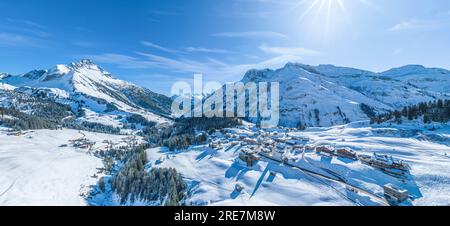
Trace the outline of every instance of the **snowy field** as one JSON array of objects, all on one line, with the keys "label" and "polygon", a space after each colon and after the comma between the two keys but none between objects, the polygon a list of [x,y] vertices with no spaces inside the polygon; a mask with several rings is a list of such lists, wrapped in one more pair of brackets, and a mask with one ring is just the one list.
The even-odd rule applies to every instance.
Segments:
[{"label": "snowy field", "polygon": [[[39,130],[19,136],[8,136],[6,129],[0,129],[0,206],[10,205],[64,205],[75,206],[86,205],[85,199],[81,195],[89,191],[89,186],[95,184],[98,179],[92,177],[103,165],[101,160],[87,153],[86,149],[78,149],[71,147],[59,147],[68,143],[68,140],[80,138],[80,134],[75,130],[59,130],[55,131],[47,130]],[[101,146],[103,140],[121,141],[121,136],[84,132],[90,140],[97,142],[96,147]]]},{"label": "snowy field", "polygon": [[[343,126],[339,126],[327,129],[312,129],[299,134],[310,138],[317,145],[331,145],[337,147],[348,147],[354,150],[359,154],[370,154],[374,153],[391,155],[399,159],[406,161],[411,167],[410,174],[407,181],[401,181],[394,177],[385,174],[378,170],[373,170],[371,167],[356,163],[351,163],[335,157],[332,161],[325,160],[313,154],[306,155],[305,159],[314,164],[334,171],[344,175],[348,179],[351,184],[368,189],[379,195],[383,195],[383,190],[382,186],[387,183],[395,184],[408,190],[413,199],[411,205],[450,205],[450,147],[444,142],[437,142],[433,140],[425,140],[421,139],[424,134],[431,137],[437,136],[444,137],[450,133],[450,126],[444,125],[432,131],[421,128],[416,125],[405,125],[392,128],[385,128],[381,127],[377,128],[367,127],[356,123]],[[414,131],[418,129],[424,129],[417,135],[408,134],[408,131]]]},{"label": "snowy field", "polygon": [[[437,125],[432,130],[411,124],[372,127],[364,123],[353,123],[348,125],[325,128],[313,128],[303,131],[272,130],[281,135],[308,138],[308,145],[315,146],[327,145],[336,148],[350,148],[360,154],[387,154],[405,161],[411,166],[411,170],[404,179],[395,177],[355,160],[335,157],[331,158],[323,156],[311,150],[290,153],[292,161],[286,164],[264,157],[253,166],[249,167],[239,159],[239,153],[244,147],[232,141],[219,133],[213,134],[213,140],[223,142],[220,148],[211,148],[207,145],[195,146],[183,151],[172,152],[165,148],[156,148],[147,150],[149,163],[147,167],[157,167],[176,168],[184,177],[191,193],[187,204],[194,205],[243,206],[247,205],[268,206],[312,206],[389,205],[383,196],[383,185],[390,183],[408,190],[410,199],[400,205],[450,205],[450,166],[449,125]],[[85,149],[60,146],[82,136],[76,130],[40,130],[27,132],[19,136],[10,135],[5,129],[0,129],[0,205],[89,205],[84,197],[98,180],[94,175],[103,167],[102,161],[88,153]],[[110,140],[116,143],[121,143],[125,137],[121,136],[84,132],[88,139],[96,142],[95,148],[101,148],[104,140]],[[250,136],[258,132],[249,124],[240,129],[228,129],[238,135],[243,134]],[[244,187],[241,192],[236,192],[236,184]],[[96,205],[106,203],[92,202]]]},{"label": "snowy field", "polygon": [[[238,151],[234,148],[227,150],[216,151],[206,147],[198,147],[198,149],[194,148],[189,151],[183,152],[176,154],[168,154],[167,150],[158,148],[148,150],[149,161],[156,167],[169,167],[176,168],[188,180],[193,192],[190,201],[192,205],[198,205],[241,206],[250,205],[263,206],[286,205],[290,206],[309,205],[353,205],[351,202],[340,197],[333,189],[306,175],[301,174],[297,170],[284,167],[272,162],[265,162],[261,161],[255,166],[251,168],[247,168],[244,163],[235,161]],[[244,185],[244,191],[239,194],[234,190],[237,183]],[[271,175],[269,171],[278,172],[276,176]],[[163,163],[157,164],[162,159]]]},{"label": "snowy field", "polygon": [[[361,124],[356,123],[347,125],[328,128],[313,128],[300,132],[293,132],[289,134],[310,138],[310,145],[326,145],[351,148],[359,154],[370,154],[375,153],[392,155],[396,158],[406,161],[411,167],[410,173],[403,179],[388,175],[379,170],[355,161],[335,157],[331,159],[322,156],[313,151],[307,151],[298,154],[298,161],[292,164],[327,176],[339,175],[346,183],[331,180],[264,158],[253,167],[249,167],[238,158],[241,146],[233,146],[224,139],[225,143],[222,149],[213,149],[206,146],[193,147],[188,150],[175,153],[171,152],[164,148],[148,149],[148,158],[152,167],[173,167],[180,171],[190,184],[192,195],[189,202],[193,205],[287,205],[293,206],[328,205],[389,205],[383,195],[383,185],[391,183],[408,190],[411,199],[400,205],[450,205],[450,146],[421,140],[416,137],[402,137],[400,129],[390,128],[374,128]],[[448,135],[448,125],[443,128],[428,133],[439,135]],[[235,191],[236,184],[242,185],[245,189],[240,193]],[[245,133],[245,130],[234,130],[239,134]],[[353,187],[359,192],[354,192],[349,186]],[[405,128],[401,130],[415,128]]]}]

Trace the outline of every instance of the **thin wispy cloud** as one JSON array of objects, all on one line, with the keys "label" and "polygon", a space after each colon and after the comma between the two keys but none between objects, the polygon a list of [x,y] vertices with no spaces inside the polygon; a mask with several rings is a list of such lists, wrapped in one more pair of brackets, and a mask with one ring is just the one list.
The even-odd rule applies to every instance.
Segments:
[{"label": "thin wispy cloud", "polygon": [[186,74],[199,73],[206,75],[210,79],[225,82],[230,82],[240,80],[247,71],[251,69],[280,68],[288,62],[300,62],[303,57],[296,55],[281,55],[259,61],[255,63],[241,64],[231,64],[212,58],[206,58],[206,60],[196,60],[184,58],[176,58],[166,57],[149,53],[137,52],[135,57],[127,55],[110,53],[106,54],[84,56],[92,59],[96,62],[113,64],[119,67],[129,69],[165,69],[174,73],[182,73]]},{"label": "thin wispy cloud", "polygon": [[402,21],[396,24],[387,30],[393,32],[423,30],[441,28],[441,27],[448,26],[450,21],[450,11],[446,11],[444,12],[439,12],[434,16],[432,18],[422,19],[413,19]]},{"label": "thin wispy cloud", "polygon": [[151,42],[145,41],[141,41],[141,44],[147,47],[148,47],[162,51],[168,53],[172,53],[172,54],[176,53],[180,53],[182,51],[180,51],[173,49],[165,47],[162,46]]},{"label": "thin wispy cloud", "polygon": [[236,38],[271,38],[284,39],[288,39],[288,36],[282,33],[270,31],[249,31],[245,32],[223,32],[211,34],[211,36],[217,37]]},{"label": "thin wispy cloud", "polygon": [[230,65],[220,60],[214,58],[208,57],[206,58],[207,60],[208,61],[214,65],[218,65],[224,67],[226,67]]},{"label": "thin wispy cloud", "polygon": [[52,35],[47,31],[45,26],[35,22],[34,21],[9,18],[0,23],[0,45],[4,46],[37,47],[43,47],[49,43],[49,39]]},{"label": "thin wispy cloud", "polygon": [[275,12],[265,11],[237,11],[229,12],[219,11],[218,14],[218,16],[230,18],[239,17],[247,19],[250,18],[262,18],[260,19],[267,18],[273,15],[274,13]]},{"label": "thin wispy cloud", "polygon": [[42,38],[47,38],[51,36],[51,34],[50,33],[46,31],[46,27],[33,21],[27,20],[7,19],[4,23],[0,23],[0,26],[1,30],[6,31],[12,32],[19,33],[26,35],[34,36]]},{"label": "thin wispy cloud", "polygon": [[15,33],[5,32],[0,32],[0,46],[19,47],[38,47],[38,46],[42,47],[44,45],[40,45],[43,43],[38,39],[25,35]]},{"label": "thin wispy cloud", "polygon": [[175,72],[203,73],[209,73],[214,71],[223,65],[217,65],[209,62],[193,60],[184,58],[177,59],[173,58],[165,57],[153,54],[148,53],[138,52],[137,54],[144,57],[144,61],[152,65],[160,68],[172,70]]},{"label": "thin wispy cloud", "polygon": [[162,18],[177,16],[179,15],[179,13],[174,11],[155,10],[154,10],[150,10],[149,13],[150,17],[145,18],[145,20],[146,20],[153,23],[159,23],[164,20]]},{"label": "thin wispy cloud", "polygon": [[308,56],[319,56],[323,55],[321,52],[301,47],[288,47],[270,46],[267,44],[263,44],[259,46],[260,50],[266,53],[274,54],[279,55],[289,55]]},{"label": "thin wispy cloud", "polygon": [[194,47],[187,47],[185,50],[188,52],[206,53],[211,53],[224,54],[233,53],[233,52],[228,50],[222,49],[212,48]]},{"label": "thin wispy cloud", "polygon": [[11,23],[18,24],[22,24],[33,27],[37,28],[44,29],[47,27],[34,21],[28,20],[24,20],[8,18],[7,21]]},{"label": "thin wispy cloud", "polygon": [[413,30],[421,28],[424,28],[424,25],[422,21],[415,20],[411,20],[409,21],[404,21],[397,24],[390,28],[389,31],[394,32],[398,31]]},{"label": "thin wispy cloud", "polygon": [[106,54],[90,55],[84,55],[79,57],[84,58],[88,58],[93,60],[97,62],[103,63],[112,64],[124,69],[143,69],[150,68],[156,65],[150,62],[146,62],[135,57],[123,54],[109,53],[104,53]]},{"label": "thin wispy cloud", "polygon": [[223,54],[228,54],[233,53],[232,51],[218,48],[192,47],[194,46],[192,46],[184,48],[184,51],[182,50],[175,49],[162,46],[151,42],[145,41],[141,41],[141,44],[147,47],[151,48],[168,53],[175,54],[196,53],[202,53]]},{"label": "thin wispy cloud", "polygon": [[18,34],[3,32],[1,32],[0,35],[0,44],[7,45],[13,45],[24,44],[30,42],[30,40],[29,38]]}]

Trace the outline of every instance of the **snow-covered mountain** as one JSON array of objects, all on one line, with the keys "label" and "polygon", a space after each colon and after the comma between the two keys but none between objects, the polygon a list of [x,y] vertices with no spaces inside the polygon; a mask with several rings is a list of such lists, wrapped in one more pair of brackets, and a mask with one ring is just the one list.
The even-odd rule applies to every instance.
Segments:
[{"label": "snow-covered mountain", "polygon": [[3,79],[9,77],[10,75],[6,73],[0,73],[0,79]]},{"label": "snow-covered mountain", "polygon": [[[339,125],[354,121],[367,120],[371,114],[381,113],[426,101],[450,98],[450,72],[444,69],[430,68],[414,65],[394,69],[381,73],[376,73],[365,70],[327,65],[312,66],[298,63],[288,63],[285,67],[275,70],[268,69],[262,70],[250,70],[245,75],[241,82],[280,82],[280,125],[293,127],[328,126]],[[72,106],[75,112],[80,108],[84,110],[86,114],[85,120],[115,125],[116,117],[131,114],[139,114],[151,121],[164,123],[168,121],[172,99],[168,97],[154,93],[149,90],[115,78],[109,73],[88,59],[66,65],[58,65],[48,70],[34,70],[22,75],[15,76],[4,73],[0,75],[0,89],[7,90],[13,90],[33,96],[49,98],[59,103]]]},{"label": "snow-covered mountain", "polygon": [[[278,82],[280,86],[280,125],[287,126],[329,126],[343,124],[353,121],[365,120],[369,119],[367,108],[375,113],[379,113],[430,100],[450,98],[450,77],[446,70],[440,69],[429,69],[422,67],[421,71],[414,67],[406,67],[383,73],[376,73],[352,68],[338,67],[331,65],[323,65],[315,66],[293,63],[288,63],[285,67],[275,70],[268,69],[262,70],[252,70],[246,73],[241,82]],[[365,111],[362,106],[366,106]]]},{"label": "snow-covered mountain", "polygon": [[382,73],[382,75],[408,83],[410,85],[417,87],[421,89],[432,91],[440,93],[450,93],[450,71],[444,69],[436,68],[426,68],[420,65],[409,65],[403,67],[392,69],[388,71]]},{"label": "snow-covered mountain", "polygon": [[[398,78],[385,73],[376,73],[352,68],[338,67],[331,65],[321,65],[314,67],[302,65],[297,65],[306,68],[312,68],[315,72],[324,76],[333,82],[340,84],[363,94],[366,96],[386,104],[395,108],[400,108],[411,105],[440,98],[449,98],[450,90],[449,88],[442,90],[448,90],[445,92],[436,92],[436,90],[425,87],[420,87],[413,85],[407,81]],[[416,78],[421,78],[425,80],[433,79],[433,74],[416,74]],[[405,73],[413,74],[416,72],[412,71],[406,72]],[[450,85],[450,79],[446,83]]]},{"label": "snow-covered mountain", "polygon": [[15,89],[17,87],[12,86],[8,84],[2,83],[0,83],[0,90],[8,90],[10,91]]},{"label": "snow-covered mountain", "polygon": [[170,109],[171,99],[163,95],[157,94],[147,89],[139,87],[133,84],[114,78],[111,74],[89,60],[81,60],[81,61],[65,65],[57,65],[53,68],[48,70],[34,70],[22,75],[14,76],[4,74],[0,81],[11,86],[18,87],[15,91],[35,96],[51,98],[60,103],[71,105],[75,110],[80,108],[88,112],[102,116],[128,114],[139,114],[151,121],[158,122],[167,122],[167,116],[170,115]]},{"label": "snow-covered mountain", "polygon": [[354,90],[334,82],[326,77],[295,64],[287,64],[285,67],[277,70],[265,70],[261,71],[253,70],[248,72],[241,81],[245,83],[250,82],[278,82],[280,86],[280,124],[284,126],[328,126],[349,123],[347,122],[367,119],[367,115],[361,110],[361,103],[367,104],[379,112],[391,110],[391,107],[387,105],[372,99]]},{"label": "snow-covered mountain", "polygon": [[[143,138],[134,131],[153,124],[140,124],[137,114],[159,123],[168,121],[171,99],[118,79],[87,59],[70,65],[58,65],[49,70],[35,70],[22,75],[0,74],[0,205],[161,205],[151,200],[120,201],[119,193],[125,197],[142,187],[149,172],[156,169],[171,168],[180,173],[185,183],[187,205],[377,205],[391,205],[390,201],[384,198],[384,185],[391,184],[408,191],[409,199],[399,205],[447,205],[449,200],[450,184],[449,164],[449,124],[435,122],[425,126],[422,120],[409,120],[399,124],[389,122],[373,125],[366,121],[371,115],[434,99],[450,99],[446,70],[409,66],[381,73],[327,65],[313,66],[291,63],[280,69],[252,70],[246,73],[241,82],[280,82],[280,126],[322,126],[323,128],[294,129],[290,128],[259,128],[253,123],[224,126],[216,121],[197,120],[157,126]],[[358,156],[387,155],[407,163],[411,169],[403,172],[381,170],[358,160],[316,152],[315,147],[345,148],[354,151]],[[144,141],[165,146],[187,145],[176,149],[161,147],[147,149],[141,156],[135,145]],[[85,140],[93,145],[90,149],[83,149],[70,141]],[[123,157],[136,153],[146,161],[134,164],[133,157]],[[249,154],[259,159],[251,164],[244,161]],[[154,130],[162,142],[152,142]],[[133,184],[120,192],[112,187],[128,187],[123,184]],[[196,138],[205,138],[199,144],[191,145]],[[111,134],[119,132],[133,135],[128,137]],[[183,135],[179,131],[192,135],[195,139]],[[125,166],[136,165],[136,170]],[[193,98],[208,98],[201,95]]]}]

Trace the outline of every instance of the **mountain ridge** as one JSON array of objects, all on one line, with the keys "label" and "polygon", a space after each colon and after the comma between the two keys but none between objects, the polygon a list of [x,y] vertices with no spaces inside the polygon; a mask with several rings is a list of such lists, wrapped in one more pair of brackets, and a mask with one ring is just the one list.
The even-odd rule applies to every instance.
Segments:
[{"label": "mountain ridge", "polygon": [[[330,126],[344,124],[353,121],[368,120],[367,106],[376,113],[382,113],[422,102],[450,98],[450,88],[435,89],[441,86],[450,87],[450,77],[436,81],[432,78],[434,71],[445,72],[445,69],[427,68],[423,66],[405,66],[398,69],[404,73],[429,82],[427,87],[412,83],[410,79],[401,79],[387,76],[387,73],[378,73],[359,69],[323,64],[316,66],[289,62],[284,67],[277,69],[248,70],[241,82],[280,82],[280,109],[281,119],[280,124],[284,126],[299,126],[303,127],[318,126]],[[417,68],[422,68],[417,75]],[[404,70],[413,70],[410,73]]]},{"label": "mountain ridge", "polygon": [[0,80],[0,82],[8,84],[16,87],[18,91],[25,92],[31,95],[45,96],[47,98],[51,98],[58,102],[71,105],[74,111],[81,109],[109,117],[114,118],[120,115],[126,116],[130,114],[139,114],[151,121],[165,123],[170,117],[170,109],[171,99],[165,96],[125,81],[117,79],[111,74],[88,59],[84,59],[67,65],[59,64],[50,69],[44,70],[34,70],[20,75],[6,76]]},{"label": "mountain ridge", "polygon": [[[422,102],[450,98],[450,73],[447,69],[433,68],[427,68],[421,65],[408,65],[379,73],[355,68],[337,66],[329,64],[322,64],[315,66],[299,63],[288,62],[284,67],[276,69],[248,70],[240,82],[280,82],[280,112],[281,116],[280,125],[293,127],[330,126],[344,124],[349,122],[368,119],[367,109],[376,113],[382,113]],[[140,114],[150,120],[163,123],[171,120],[170,111],[172,98],[159,94],[125,81],[117,79],[110,73],[87,58],[66,65],[59,64],[50,69],[44,70],[33,70],[21,75],[0,74],[0,82],[8,85],[8,89],[14,89],[34,95],[42,95],[53,98],[57,102],[77,104],[79,108],[83,108],[101,115],[116,115],[118,111],[126,114]]]}]

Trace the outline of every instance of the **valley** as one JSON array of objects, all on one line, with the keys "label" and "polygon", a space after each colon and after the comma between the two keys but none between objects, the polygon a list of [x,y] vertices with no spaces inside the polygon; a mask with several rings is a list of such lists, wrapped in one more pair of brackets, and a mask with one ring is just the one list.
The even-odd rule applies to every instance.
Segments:
[{"label": "valley", "polygon": [[90,60],[81,61],[59,66],[46,70],[36,70],[20,75],[0,74],[0,205],[74,205],[111,206],[125,205],[260,206],[323,206],[450,205],[450,126],[448,119],[450,92],[450,74],[448,70],[411,65],[379,73],[330,65],[313,66],[289,62],[281,69],[249,70],[240,82],[276,82],[280,84],[280,121],[276,128],[258,128],[258,118],[173,118],[171,110],[172,99],[133,84],[118,79]]},{"label": "valley", "polygon": [[[209,146],[193,146],[187,150],[173,153],[163,148],[147,150],[151,167],[175,167],[192,183],[193,194],[189,202],[195,205],[290,205],[295,206],[314,205],[448,205],[448,198],[441,197],[449,183],[447,171],[450,159],[448,155],[450,147],[426,141],[420,141],[413,137],[402,137],[398,135],[390,135],[392,129],[382,127],[374,128],[365,123],[359,123],[327,128],[313,128],[302,131],[283,129],[273,131],[285,138],[302,137],[303,143],[298,150],[288,144],[285,149],[278,149],[274,153],[266,154],[259,152],[257,161],[250,165],[240,158],[244,153],[264,147],[264,145],[257,142],[250,144],[238,138],[225,138],[231,134],[256,140],[260,134],[259,129],[244,126],[238,129],[225,129],[224,133],[218,132],[212,135],[212,143],[217,145],[213,148]],[[358,155],[386,154],[405,161],[412,168],[403,176],[388,174],[380,169],[365,165],[361,161],[340,157],[332,157],[318,153],[314,147],[328,146],[335,149],[344,148],[355,150]],[[387,201],[382,188],[387,184],[393,184],[408,191],[409,197],[407,201],[399,203]],[[450,127],[446,126],[432,133],[447,134]],[[243,187],[239,192],[237,187]]]}]

